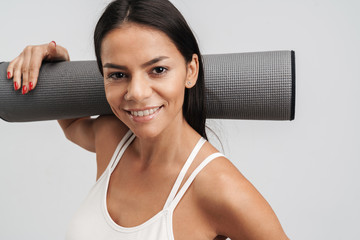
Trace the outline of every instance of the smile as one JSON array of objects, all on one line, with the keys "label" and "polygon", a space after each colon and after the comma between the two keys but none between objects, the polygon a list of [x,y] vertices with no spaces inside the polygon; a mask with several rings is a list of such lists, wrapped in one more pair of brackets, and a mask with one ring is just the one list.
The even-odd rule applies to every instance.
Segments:
[{"label": "smile", "polygon": [[125,110],[132,120],[132,121],[140,123],[145,123],[149,122],[155,118],[160,112],[163,107],[163,104],[162,106],[150,108],[143,110],[137,110],[133,109]]},{"label": "smile", "polygon": [[156,108],[149,109],[141,111],[130,111],[131,115],[137,117],[137,116],[141,117],[151,115],[157,111],[160,107],[156,107]]}]

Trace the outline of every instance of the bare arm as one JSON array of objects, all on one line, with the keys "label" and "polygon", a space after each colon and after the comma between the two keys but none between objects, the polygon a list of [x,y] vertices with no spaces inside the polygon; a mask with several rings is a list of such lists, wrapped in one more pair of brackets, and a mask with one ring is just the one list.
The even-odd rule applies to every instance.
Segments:
[{"label": "bare arm", "polygon": [[[106,116],[101,116],[95,119],[90,117],[57,120],[67,139],[87,150],[92,152],[96,152],[97,164],[97,179],[105,169],[119,141],[125,134],[128,129],[119,119],[111,115]],[[61,46],[56,45],[55,41],[47,44],[32,46],[27,46],[20,55],[11,62],[8,67],[8,78],[13,80],[14,84],[14,91],[21,90],[24,95],[35,89],[38,79],[40,68],[43,61],[69,61],[70,58],[67,50]]]},{"label": "bare arm", "polygon": [[[71,61],[67,50],[64,47],[57,45],[54,41],[47,44],[37,45],[29,45],[12,61],[10,63],[7,70],[8,74],[8,78],[13,80],[14,84],[14,90],[16,91],[21,89],[23,95],[35,89],[37,84],[40,68],[43,61]],[[65,135],[69,140],[90,151],[95,152],[95,145],[93,124],[95,120],[88,117],[83,118],[59,120],[57,120],[63,130]]]},{"label": "bare arm", "polygon": [[208,165],[209,169],[200,175],[197,184],[201,185],[199,193],[199,207],[203,209],[204,213],[216,230],[218,235],[226,236],[234,240],[289,240],[284,232],[277,217],[270,206],[250,182],[242,175],[230,161],[225,158],[221,158]]},{"label": "bare arm", "polygon": [[95,143],[95,138],[94,129],[93,127],[95,119],[91,119],[90,117],[84,117],[86,118],[82,118],[68,119],[58,120],[58,122],[64,133],[67,139],[85,149],[92,152],[96,152]]}]

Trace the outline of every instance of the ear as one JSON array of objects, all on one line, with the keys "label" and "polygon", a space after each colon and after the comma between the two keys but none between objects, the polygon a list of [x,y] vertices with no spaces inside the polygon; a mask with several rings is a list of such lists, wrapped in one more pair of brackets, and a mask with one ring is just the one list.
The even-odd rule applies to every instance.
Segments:
[{"label": "ear", "polygon": [[185,85],[186,88],[191,88],[195,85],[198,78],[199,68],[199,59],[197,54],[193,54],[192,59],[188,64],[187,62],[187,75]]}]

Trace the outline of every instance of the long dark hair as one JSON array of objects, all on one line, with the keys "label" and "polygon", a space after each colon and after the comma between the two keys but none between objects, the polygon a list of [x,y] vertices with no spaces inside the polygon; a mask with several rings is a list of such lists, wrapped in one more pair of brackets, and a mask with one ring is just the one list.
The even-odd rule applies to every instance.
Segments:
[{"label": "long dark hair", "polygon": [[199,70],[197,82],[192,88],[185,88],[183,108],[183,114],[189,125],[193,128],[203,137],[207,139],[205,128],[206,117],[204,75],[203,63],[200,51],[195,37],[183,16],[173,4],[167,0],[115,0],[108,5],[98,22],[95,29],[94,36],[95,52],[99,69],[103,76],[103,70],[101,58],[101,45],[104,38],[109,32],[127,22],[148,26],[160,31],[166,34],[174,44],[182,55],[187,63],[191,62],[193,54],[197,54],[199,58]]}]

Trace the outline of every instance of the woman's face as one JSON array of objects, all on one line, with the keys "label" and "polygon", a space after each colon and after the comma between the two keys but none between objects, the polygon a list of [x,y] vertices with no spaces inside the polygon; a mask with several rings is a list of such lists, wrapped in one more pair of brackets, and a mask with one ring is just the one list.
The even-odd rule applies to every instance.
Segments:
[{"label": "woman's face", "polygon": [[165,34],[159,31],[148,27],[135,24],[124,24],[120,28],[113,30],[106,35],[102,43],[101,57],[103,65],[104,83],[107,100],[116,116],[123,122],[134,132],[136,136],[144,138],[152,138],[157,136],[166,129],[174,129],[185,122],[182,113],[182,109],[185,87],[191,87],[195,85],[198,72],[198,59],[195,53],[190,63],[186,63],[184,58],[171,41]]}]

